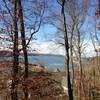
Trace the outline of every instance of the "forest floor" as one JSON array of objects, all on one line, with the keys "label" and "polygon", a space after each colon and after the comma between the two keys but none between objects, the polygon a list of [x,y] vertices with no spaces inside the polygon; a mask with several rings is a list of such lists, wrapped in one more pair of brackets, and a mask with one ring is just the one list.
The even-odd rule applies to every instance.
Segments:
[{"label": "forest floor", "polygon": [[[65,75],[64,72],[58,72],[60,73],[54,72],[49,72],[43,67],[36,67],[36,65],[29,64],[29,78],[28,80],[24,82],[22,78],[23,76],[23,70],[24,64],[20,63],[19,65],[21,66],[20,71],[19,83],[17,87],[18,87],[18,90],[19,100],[23,100],[24,96],[23,91],[23,87],[28,88],[28,90],[31,96],[31,100],[53,100],[51,99],[60,100],[66,100],[66,93],[64,93],[63,89],[60,82],[61,82],[62,77]],[[11,92],[10,86],[11,84],[12,74],[11,76],[12,70],[12,62],[0,62],[0,100],[11,100],[10,92]],[[23,86],[21,85],[24,84]],[[35,94],[35,98],[34,96]]]},{"label": "forest floor", "polygon": [[[38,65],[33,64],[29,64],[29,79],[26,81],[25,86],[27,86],[29,90],[29,92],[31,95],[31,100],[54,100],[52,99],[59,100],[66,100],[67,96],[67,94],[63,90],[62,85],[66,87],[66,83],[67,81],[65,76],[65,72],[52,72],[46,70],[44,66],[40,67],[41,66],[35,67]],[[75,100],[80,100],[80,96],[81,98],[81,100],[100,100],[100,74],[99,67],[97,67],[95,59],[92,59],[87,65],[87,67],[83,67],[83,72],[81,78],[80,75],[79,69],[77,66],[74,70],[73,91]],[[12,62],[0,62],[0,100],[11,100],[10,98],[10,94],[9,83],[11,79],[12,75],[11,76],[12,68]],[[18,87],[18,94],[20,99],[18,100],[26,100],[22,98],[25,96],[24,95],[23,93],[23,89],[21,84],[19,84]],[[24,64],[20,63],[19,66],[21,66],[19,70],[20,70],[19,80],[24,80],[22,79]],[[37,95],[37,97],[35,97],[35,99],[33,99],[34,97],[32,96]],[[100,67],[100,63],[99,61],[99,65]],[[72,74],[71,78],[73,76]],[[27,82],[27,85],[26,84]]]}]

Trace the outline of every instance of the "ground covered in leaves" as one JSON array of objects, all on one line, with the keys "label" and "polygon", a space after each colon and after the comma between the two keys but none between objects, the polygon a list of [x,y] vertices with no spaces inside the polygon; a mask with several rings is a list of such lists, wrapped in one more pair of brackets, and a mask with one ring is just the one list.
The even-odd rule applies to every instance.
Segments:
[{"label": "ground covered in leaves", "polygon": [[[33,71],[35,70],[29,72],[30,74],[29,73],[29,77],[28,79],[24,81],[22,75],[23,75],[21,70],[19,77],[18,78],[17,92],[18,94],[19,100],[24,100],[24,95],[23,91],[24,89],[28,91],[30,100],[54,100],[52,99],[59,100],[65,100],[66,98],[66,94],[65,94],[61,85],[60,82],[54,79],[51,73],[44,70],[44,71],[39,69],[39,71],[37,70]],[[10,88],[11,80],[12,67],[12,63],[10,62],[0,62],[0,100],[11,100],[10,94],[11,90]],[[30,67],[30,68],[35,66],[29,65]],[[22,65],[24,64],[19,64]]]}]

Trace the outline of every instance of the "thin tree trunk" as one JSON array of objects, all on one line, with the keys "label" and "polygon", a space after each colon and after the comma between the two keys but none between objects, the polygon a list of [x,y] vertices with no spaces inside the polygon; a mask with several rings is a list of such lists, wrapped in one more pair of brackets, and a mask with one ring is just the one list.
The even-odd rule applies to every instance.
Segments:
[{"label": "thin tree trunk", "polygon": [[65,68],[67,77],[67,81],[68,89],[69,100],[73,100],[73,91],[70,79],[69,65],[69,48],[68,37],[66,23],[65,15],[64,8],[65,4],[65,0],[62,0],[62,8],[61,12],[62,20],[64,30],[64,34],[65,48],[66,52],[65,59],[66,65],[65,63]]},{"label": "thin tree trunk", "polygon": [[72,76],[72,88],[74,84],[74,71],[73,58],[73,33],[75,24],[73,24],[72,29],[70,42],[70,51],[71,55],[70,59],[71,57],[71,61],[72,73],[73,71]]},{"label": "thin tree trunk", "polygon": [[14,56],[13,61],[14,59],[13,63],[13,67],[12,78],[13,76],[12,83],[11,92],[11,96],[12,100],[18,100],[17,91],[17,87],[15,86],[19,84],[17,83],[16,79],[18,72],[18,68],[19,62],[18,57],[19,59],[18,48],[18,32],[17,19],[17,1],[15,0],[14,5],[14,15],[13,19],[14,25],[14,41],[13,54],[13,58]]},{"label": "thin tree trunk", "polygon": [[100,65],[99,67],[99,61],[98,50],[96,52],[96,63],[98,70],[100,76],[100,67],[99,69]]},{"label": "thin tree trunk", "polygon": [[24,78],[28,78],[28,58],[27,49],[25,36],[25,32],[24,23],[23,14],[23,10],[21,2],[21,0],[18,0],[19,9],[19,13],[20,23],[20,28],[21,34],[22,44],[24,56],[25,69]]},{"label": "thin tree trunk", "polygon": [[[22,41],[22,45],[24,56],[25,72],[24,70],[24,80],[25,82],[28,77],[28,58],[27,49],[25,36],[25,32],[24,23],[23,14],[23,10],[21,2],[21,0],[18,0],[19,12],[20,25],[21,37]],[[24,94],[25,98],[23,99],[28,100],[28,92],[27,88],[25,89],[23,89]]]},{"label": "thin tree trunk", "polygon": [[79,31],[79,29],[77,33],[78,37],[78,57],[79,65],[79,69],[80,81],[80,87],[79,85],[80,89],[80,100],[81,100],[82,94],[82,86],[84,91],[84,87],[82,82],[83,80],[83,76],[82,78],[83,72],[82,66],[81,53],[81,49],[80,42],[81,44],[80,37],[81,36]]}]

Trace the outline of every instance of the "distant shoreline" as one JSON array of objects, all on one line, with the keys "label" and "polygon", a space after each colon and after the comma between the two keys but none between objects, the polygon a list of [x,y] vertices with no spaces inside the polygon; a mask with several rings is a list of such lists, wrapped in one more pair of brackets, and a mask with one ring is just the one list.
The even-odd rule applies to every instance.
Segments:
[{"label": "distant shoreline", "polygon": [[[48,54],[36,53],[28,53],[29,56],[37,56],[41,55],[48,56],[60,56],[65,57],[63,55],[57,54]],[[4,50],[5,51],[1,50],[0,52],[0,56],[12,56],[13,52],[12,51],[8,51]],[[20,53],[20,55],[23,55],[23,53]]]}]

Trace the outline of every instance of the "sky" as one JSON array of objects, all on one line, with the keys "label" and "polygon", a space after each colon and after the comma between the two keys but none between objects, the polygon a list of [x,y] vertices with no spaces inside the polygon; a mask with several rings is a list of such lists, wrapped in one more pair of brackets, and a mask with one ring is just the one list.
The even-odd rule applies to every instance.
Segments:
[{"label": "sky", "polygon": [[[38,33],[36,33],[35,38],[36,36],[37,40],[33,40],[30,44],[31,49],[34,50],[35,48],[36,52],[41,53],[43,53],[50,54],[48,53],[53,54],[59,54],[63,55],[65,54],[65,50],[64,47],[60,46],[60,45],[55,43],[52,41],[50,40],[54,40],[56,35],[55,34],[57,31],[57,29],[52,25],[48,23],[44,24],[46,25],[42,25]],[[86,45],[86,49],[84,51],[84,55],[87,56],[93,56],[95,55],[94,48],[91,41],[89,37],[90,37],[90,33],[93,27],[93,25],[89,23],[93,22],[94,23],[91,16],[91,19],[90,17],[86,17],[86,19],[85,23],[83,27],[86,32],[87,33],[85,37],[86,37],[85,42],[87,43]],[[54,10],[52,11],[54,12],[56,11],[60,13],[60,7],[57,3],[56,0],[48,0],[49,6],[50,7]],[[91,5],[92,5],[89,10],[89,14],[92,16],[93,13],[94,15],[94,11],[96,3],[98,0],[90,0],[91,2],[90,6]],[[45,15],[46,16],[50,13],[46,12]],[[54,7],[56,9],[53,9]]]},{"label": "sky", "polygon": [[[48,40],[53,40],[54,37],[55,39],[55,35],[54,35],[56,32],[57,31],[55,27],[49,24],[45,24],[47,25],[42,26],[40,30],[37,34],[36,37],[37,35],[38,40],[32,43],[31,42],[31,46],[34,50],[34,46],[36,48],[38,52],[42,53],[46,53],[59,54],[63,55],[65,54],[65,50],[64,47],[58,46],[60,45],[53,42],[54,41],[50,41]],[[87,33],[85,37],[86,47],[83,54],[85,54],[82,56],[92,57],[90,56],[95,56],[94,48],[90,38],[90,33],[92,30],[93,26],[94,25],[90,24],[93,19],[88,16],[87,18],[86,16],[86,20],[85,23],[83,27],[86,32]],[[89,4],[93,6],[91,8],[90,6],[89,13],[92,17],[93,16],[95,16],[91,14],[94,14],[94,11],[97,0],[93,1],[95,0],[91,0],[91,4]],[[58,7],[58,6],[55,2],[55,8]],[[34,43],[38,42],[36,43],[40,45],[37,45]]]},{"label": "sky", "polygon": [[[45,25],[47,26],[43,26],[37,34],[36,33],[37,40],[33,40],[30,44],[31,49],[34,50],[35,49],[37,53],[41,53],[46,54],[44,53],[49,54],[49,53],[52,54],[56,54],[65,55],[65,51],[64,47],[52,41],[51,41],[54,37],[55,39],[54,35],[56,31],[56,28],[50,25]],[[92,43],[91,40],[87,39],[85,40],[86,44],[86,47],[84,51],[84,56],[90,57],[88,56],[92,57],[90,56],[95,56],[94,48]],[[47,33],[44,32],[48,31],[47,32]]]}]

